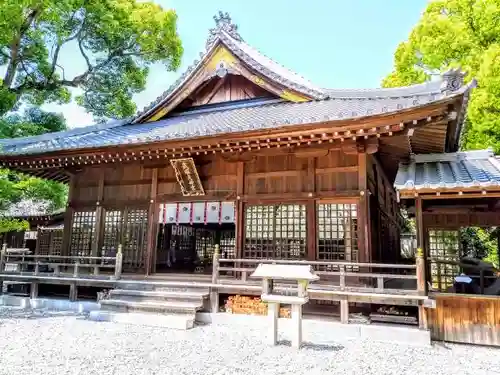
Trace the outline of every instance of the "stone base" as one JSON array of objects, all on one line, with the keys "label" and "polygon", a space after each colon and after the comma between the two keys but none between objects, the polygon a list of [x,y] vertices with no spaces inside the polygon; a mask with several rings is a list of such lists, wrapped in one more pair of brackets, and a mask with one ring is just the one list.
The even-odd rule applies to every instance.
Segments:
[{"label": "stone base", "polygon": [[123,313],[97,310],[90,312],[88,319],[99,322],[110,322],[131,324],[135,325],[150,326],[183,330],[187,330],[194,327],[194,315],[172,314],[161,315],[159,314],[133,313]]},{"label": "stone base", "polygon": [[44,309],[56,311],[68,311],[80,313],[86,313],[99,308],[99,304],[91,301],[77,301],[73,302],[66,299],[44,298],[35,298],[7,295],[0,295],[0,306],[5,306],[22,308],[27,309],[27,308],[38,309]]}]

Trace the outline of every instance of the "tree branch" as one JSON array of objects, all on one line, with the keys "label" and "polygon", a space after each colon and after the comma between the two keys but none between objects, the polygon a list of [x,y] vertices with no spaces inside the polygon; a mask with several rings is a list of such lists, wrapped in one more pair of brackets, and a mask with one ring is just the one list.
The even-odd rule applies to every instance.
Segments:
[{"label": "tree branch", "polygon": [[18,62],[19,49],[22,38],[33,22],[39,14],[39,10],[33,9],[28,15],[25,23],[21,27],[19,31],[19,35],[15,38],[11,44],[10,50],[9,63],[7,67],[3,82],[4,87],[10,87],[14,79]]}]

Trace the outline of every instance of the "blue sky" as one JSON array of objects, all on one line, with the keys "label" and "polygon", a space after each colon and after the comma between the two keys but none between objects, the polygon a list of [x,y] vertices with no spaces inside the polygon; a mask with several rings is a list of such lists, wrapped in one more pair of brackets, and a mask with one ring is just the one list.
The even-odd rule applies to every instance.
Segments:
[{"label": "blue sky", "polygon": [[[214,25],[213,16],[220,10],[229,12],[245,41],[276,61],[302,75],[321,87],[347,88],[378,87],[383,77],[392,70],[393,54],[398,44],[406,39],[429,0],[265,0],[154,0],[164,7],[175,9],[178,15],[178,29],[183,43],[184,53],[179,72],[166,72],[161,65],[154,66],[151,71],[146,90],[135,97],[138,108],[142,108],[163,92],[199,54],[203,50],[208,31]],[[90,125],[93,117],[75,104],[60,106],[50,104],[43,108],[64,113],[70,126]],[[84,65],[70,59],[68,52],[64,62],[71,60],[71,67],[76,70]]]}]

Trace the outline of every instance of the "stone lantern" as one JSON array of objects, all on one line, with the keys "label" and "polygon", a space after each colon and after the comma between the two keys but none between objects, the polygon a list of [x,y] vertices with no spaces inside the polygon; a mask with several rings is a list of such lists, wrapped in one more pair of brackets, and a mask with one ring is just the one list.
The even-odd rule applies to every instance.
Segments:
[{"label": "stone lantern", "polygon": [[[302,340],[302,307],[309,299],[307,290],[309,282],[318,280],[320,278],[314,272],[311,265],[260,264],[250,277],[262,278],[262,290],[261,299],[268,304],[268,315],[270,326],[270,344],[277,345],[278,321],[280,304],[284,304],[291,305],[292,309],[291,316],[292,326],[291,330],[292,342],[293,347],[300,348]],[[287,295],[279,294],[275,287],[275,281],[282,281],[293,284],[291,289],[287,284]]]}]

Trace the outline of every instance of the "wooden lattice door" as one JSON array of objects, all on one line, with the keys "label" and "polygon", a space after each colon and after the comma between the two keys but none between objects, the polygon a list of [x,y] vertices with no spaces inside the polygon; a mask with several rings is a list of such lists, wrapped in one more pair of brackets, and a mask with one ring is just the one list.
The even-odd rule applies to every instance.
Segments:
[{"label": "wooden lattice door", "polygon": [[115,256],[119,245],[122,244],[123,262],[123,270],[136,271],[144,268],[145,263],[144,258],[146,250],[146,241],[148,214],[148,209],[135,209],[113,210],[114,209],[105,210],[104,219],[104,224],[101,247],[103,256]]},{"label": "wooden lattice door", "polygon": [[148,209],[130,209],[125,212],[125,217],[123,229],[123,263],[124,269],[141,269],[145,267],[144,258],[146,250],[148,214]]}]

